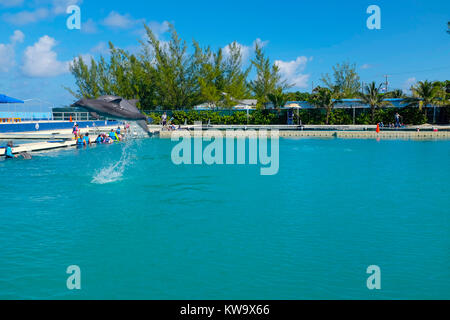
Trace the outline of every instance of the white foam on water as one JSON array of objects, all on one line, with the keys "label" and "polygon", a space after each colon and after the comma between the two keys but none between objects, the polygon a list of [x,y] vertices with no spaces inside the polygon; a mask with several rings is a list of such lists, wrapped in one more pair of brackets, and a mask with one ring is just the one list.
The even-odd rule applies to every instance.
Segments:
[{"label": "white foam on water", "polygon": [[111,183],[122,180],[126,167],[131,164],[134,158],[134,154],[129,151],[130,147],[133,143],[133,140],[128,140],[123,142],[124,146],[121,157],[119,161],[111,165],[101,169],[95,173],[91,182],[91,183],[96,184],[106,184]]},{"label": "white foam on water", "polygon": [[143,138],[147,138],[148,136],[148,134],[135,122],[130,122],[130,133],[131,139],[136,138],[134,139]]},{"label": "white foam on water", "polygon": [[125,170],[132,162],[135,157],[134,153],[129,150],[133,146],[139,147],[140,143],[140,139],[148,137],[147,133],[138,125],[134,122],[130,122],[130,127],[128,132],[125,136],[125,139],[120,143],[124,145],[123,146],[121,158],[118,162],[101,169],[95,173],[91,182],[91,183],[96,184],[106,184],[116,182],[122,180]]}]

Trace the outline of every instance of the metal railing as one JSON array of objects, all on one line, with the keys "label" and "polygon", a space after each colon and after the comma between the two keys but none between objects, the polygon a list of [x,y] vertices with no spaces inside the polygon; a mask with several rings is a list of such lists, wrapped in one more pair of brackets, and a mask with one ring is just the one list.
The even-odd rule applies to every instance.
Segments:
[{"label": "metal railing", "polygon": [[105,118],[101,117],[99,118],[95,117],[95,118],[91,116],[89,112],[53,112],[52,115],[52,120],[67,121],[80,121],[101,120],[105,120]]}]

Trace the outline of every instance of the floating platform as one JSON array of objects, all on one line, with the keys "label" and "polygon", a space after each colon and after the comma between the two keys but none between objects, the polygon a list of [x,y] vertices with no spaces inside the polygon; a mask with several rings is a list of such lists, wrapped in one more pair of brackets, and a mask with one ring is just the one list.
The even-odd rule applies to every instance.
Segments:
[{"label": "floating platform", "polygon": [[[13,154],[19,154],[25,152],[33,152],[49,150],[56,149],[71,147],[75,146],[77,141],[73,140],[68,140],[70,141],[61,141],[43,142],[29,143],[17,146],[18,147],[13,147],[12,150]],[[4,148],[0,148],[0,156],[4,156],[5,150]]]},{"label": "floating platform", "polygon": [[[5,148],[2,147],[6,145],[6,141],[27,140],[40,140],[35,142],[20,144],[12,149],[13,154],[19,154],[25,152],[36,152],[57,149],[72,147],[76,146],[76,142],[73,138],[72,129],[62,129],[64,130],[59,130],[43,132],[28,132],[6,133],[0,133],[0,140],[4,140],[5,143],[0,143],[0,156],[4,156],[5,152]],[[93,129],[82,129],[80,130],[82,134],[89,133],[91,141],[95,140],[98,134],[103,133],[107,133],[112,129],[116,129],[118,126],[109,126],[107,127],[100,127]],[[159,135],[159,127],[153,126],[148,128],[153,135]]]}]

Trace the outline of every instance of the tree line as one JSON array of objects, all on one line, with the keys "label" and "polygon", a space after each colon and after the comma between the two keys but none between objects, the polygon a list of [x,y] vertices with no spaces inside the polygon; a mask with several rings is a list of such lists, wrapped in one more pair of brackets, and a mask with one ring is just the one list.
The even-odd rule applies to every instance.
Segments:
[{"label": "tree line", "polygon": [[[285,105],[287,101],[307,101],[318,108],[325,109],[327,124],[333,108],[344,98],[358,98],[371,107],[372,121],[375,116],[375,109],[391,105],[386,98],[405,98],[405,105],[422,109],[430,105],[449,105],[450,81],[440,82],[421,81],[411,87],[411,95],[406,96],[400,89],[385,93],[382,84],[378,85],[374,82],[363,86],[356,70],[356,65],[345,62],[334,66],[332,74],[326,74],[321,77],[321,85],[313,89],[312,93],[304,92],[288,92],[292,85],[283,79],[278,66],[268,58],[262,47],[256,44],[254,50],[254,55],[248,68],[244,64],[241,46],[235,41],[225,49],[212,50],[209,46],[204,48],[193,39],[191,51],[187,42],[181,39],[174,27],[170,25],[170,40],[166,42],[160,40],[146,24],[147,41],[141,41],[141,52],[132,54],[109,43],[109,58],[102,56],[96,61],[93,57],[88,62],[79,56],[71,66],[70,70],[75,79],[76,90],[65,88],[77,98],[95,98],[102,95],[115,95],[130,99],[139,99],[139,108],[147,110],[160,109],[188,109],[200,104],[205,103],[212,107],[229,108],[244,99],[257,99],[257,109],[263,109],[269,102],[278,110]],[[249,75],[252,69],[256,72],[253,80],[249,80]]]},{"label": "tree line", "polygon": [[[157,107],[168,109],[190,108],[201,103],[227,108],[235,105],[238,100],[253,98],[258,99],[258,106],[263,107],[268,101],[268,95],[272,92],[279,90],[284,90],[288,87],[281,77],[279,69],[265,54],[259,45],[255,45],[255,56],[249,67],[244,67],[243,55],[240,45],[236,42],[231,43],[227,48],[226,53],[222,48],[214,51],[209,47],[203,48],[194,39],[190,52],[186,41],[180,38],[174,27],[170,26],[170,40],[166,42],[160,41],[149,27],[145,24],[148,40],[141,43],[141,52],[137,54],[132,54],[122,49],[116,48],[113,43],[109,43],[110,56],[108,61],[103,55],[97,61],[93,58],[86,62],[82,57],[78,57],[71,66],[70,70],[75,79],[76,91],[66,88],[77,98],[93,98],[103,95],[114,95],[121,96],[127,99],[139,99],[141,108],[153,110]],[[252,67],[258,71],[255,80],[248,81],[248,76]]]}]

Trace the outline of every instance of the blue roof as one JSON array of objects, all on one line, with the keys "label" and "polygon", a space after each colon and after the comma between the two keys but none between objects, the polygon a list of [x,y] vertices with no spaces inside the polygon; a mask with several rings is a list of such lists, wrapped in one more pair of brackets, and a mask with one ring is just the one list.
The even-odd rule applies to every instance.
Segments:
[{"label": "blue roof", "polygon": [[0,103],[23,103],[25,102],[14,98],[9,97],[5,95],[0,94]]}]

